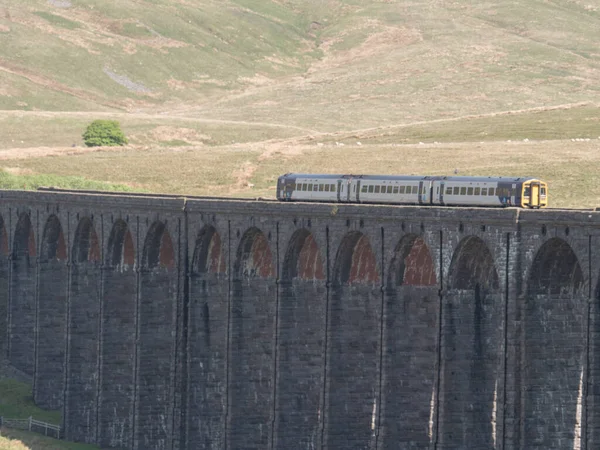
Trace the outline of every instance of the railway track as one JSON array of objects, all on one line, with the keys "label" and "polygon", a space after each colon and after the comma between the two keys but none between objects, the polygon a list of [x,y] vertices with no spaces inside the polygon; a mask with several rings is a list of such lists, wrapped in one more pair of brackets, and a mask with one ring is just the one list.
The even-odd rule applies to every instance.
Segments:
[{"label": "railway track", "polygon": [[145,193],[135,192],[102,191],[94,190],[81,190],[46,187],[39,187],[36,191],[63,193],[71,193],[97,195],[108,196],[124,196],[144,198],[180,198],[206,200],[231,201],[268,201],[277,202],[277,200],[273,198],[257,197],[230,197],[208,196],[199,196],[180,194]]},{"label": "railway track", "polygon": [[[253,201],[274,202],[283,203],[274,198],[258,197],[231,197],[209,196],[203,196],[179,194],[150,193],[132,192],[101,191],[97,190],[80,190],[59,188],[47,187],[39,187],[36,191],[49,192],[86,194],[108,196],[124,196],[144,198],[179,198],[205,200],[228,201]],[[588,211],[593,212],[600,211],[600,207],[594,208],[562,208],[548,207],[543,210],[560,211]],[[294,202],[297,203],[306,203],[304,202]],[[386,204],[381,205],[386,207]]]}]

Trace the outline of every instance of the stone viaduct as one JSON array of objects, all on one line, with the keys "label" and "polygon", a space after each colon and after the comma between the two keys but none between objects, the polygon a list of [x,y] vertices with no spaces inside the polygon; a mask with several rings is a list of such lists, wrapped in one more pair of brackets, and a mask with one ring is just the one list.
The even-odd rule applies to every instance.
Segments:
[{"label": "stone viaduct", "polygon": [[0,349],[13,365],[32,376],[34,401],[43,408],[62,409],[65,438],[111,448],[145,450],[394,449],[600,449],[600,212],[580,211],[406,207],[293,203],[90,193],[0,191]]}]

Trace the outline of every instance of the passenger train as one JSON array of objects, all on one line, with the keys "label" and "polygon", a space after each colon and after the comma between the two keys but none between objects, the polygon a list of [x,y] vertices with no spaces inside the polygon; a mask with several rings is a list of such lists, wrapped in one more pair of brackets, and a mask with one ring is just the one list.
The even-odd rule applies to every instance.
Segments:
[{"label": "passenger train", "polygon": [[283,201],[305,201],[328,202],[430,205],[447,206],[464,206],[545,208],[548,203],[548,194],[547,183],[535,178],[523,177],[420,176],[354,175],[311,174],[288,173],[279,177],[277,187],[277,199]]}]

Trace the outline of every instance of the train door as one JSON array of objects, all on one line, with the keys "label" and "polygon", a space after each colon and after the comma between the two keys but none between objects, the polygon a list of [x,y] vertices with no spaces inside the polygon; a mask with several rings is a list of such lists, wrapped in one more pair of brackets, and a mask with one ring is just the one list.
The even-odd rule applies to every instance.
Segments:
[{"label": "train door", "polygon": [[292,195],[296,185],[296,181],[295,179],[291,180],[287,179],[284,182],[284,188],[282,191],[282,199],[287,200],[285,201],[290,201],[292,197]]},{"label": "train door", "polygon": [[540,206],[540,183],[538,182],[532,182],[530,186],[530,208],[539,208]]},{"label": "train door", "polygon": [[356,187],[355,186],[356,192],[356,201],[360,203],[360,195],[361,183],[361,179],[357,180]]},{"label": "train door", "polygon": [[[439,198],[439,203],[442,205],[444,205],[444,195],[445,183],[442,181],[437,189],[439,189],[439,197],[435,197],[438,198]],[[431,203],[433,204],[434,202],[432,201]]]},{"label": "train door", "polygon": [[340,203],[342,200],[342,192],[344,184],[342,180],[338,180],[337,193],[337,198]]},{"label": "train door", "polygon": [[346,198],[342,201],[349,202],[351,201],[351,192],[352,184],[351,179],[348,179],[345,183],[346,194],[344,197]]},{"label": "train door", "polygon": [[423,204],[426,196],[424,193],[424,182],[422,181],[419,182],[418,195],[418,200],[419,204]]}]

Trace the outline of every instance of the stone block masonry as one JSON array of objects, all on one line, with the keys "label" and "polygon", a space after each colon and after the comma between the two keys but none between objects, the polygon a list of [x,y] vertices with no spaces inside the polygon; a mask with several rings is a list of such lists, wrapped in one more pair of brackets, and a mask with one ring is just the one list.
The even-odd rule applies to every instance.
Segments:
[{"label": "stone block masonry", "polygon": [[600,358],[600,213],[591,211],[442,208],[289,203],[93,193],[0,191],[0,351],[14,366],[32,377],[34,401],[46,409],[62,409],[66,438],[110,448],[141,450],[229,450],[474,449],[523,450],[557,448],[596,449],[600,442],[599,362]]}]

